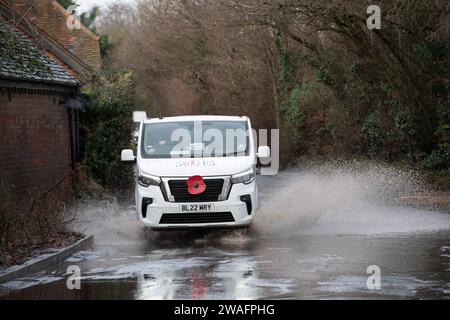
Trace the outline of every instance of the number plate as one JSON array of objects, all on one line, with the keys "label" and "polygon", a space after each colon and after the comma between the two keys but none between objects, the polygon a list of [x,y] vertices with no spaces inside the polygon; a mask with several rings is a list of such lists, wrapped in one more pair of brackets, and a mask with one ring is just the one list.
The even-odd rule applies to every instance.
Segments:
[{"label": "number plate", "polygon": [[179,207],[179,211],[182,212],[213,212],[214,210],[214,204],[206,204],[196,203],[194,204],[181,204]]}]

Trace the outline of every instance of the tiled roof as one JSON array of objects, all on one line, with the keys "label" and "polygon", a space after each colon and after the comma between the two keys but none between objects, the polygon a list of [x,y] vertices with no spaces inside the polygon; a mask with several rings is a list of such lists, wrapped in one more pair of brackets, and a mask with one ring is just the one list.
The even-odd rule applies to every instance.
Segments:
[{"label": "tiled roof", "polygon": [[0,20],[0,79],[27,81],[67,86],[78,86],[79,82],[67,72],[65,68],[52,60],[41,50],[32,44],[28,38],[18,31],[13,28],[5,21]]},{"label": "tiled roof", "polygon": [[16,11],[24,14],[24,18],[31,22],[43,32],[56,41],[66,49],[70,51],[88,65],[95,70],[101,68],[100,38],[80,23],[80,28],[70,28],[67,26],[69,14],[56,0],[14,0],[10,3]]}]

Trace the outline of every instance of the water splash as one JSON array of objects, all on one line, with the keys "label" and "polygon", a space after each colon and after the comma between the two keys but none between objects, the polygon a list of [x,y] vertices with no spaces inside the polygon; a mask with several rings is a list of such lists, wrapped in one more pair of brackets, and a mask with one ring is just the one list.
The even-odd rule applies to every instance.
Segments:
[{"label": "water splash", "polygon": [[95,244],[127,244],[137,242],[142,242],[145,238],[144,228],[137,219],[134,204],[119,204],[116,199],[112,198],[108,200],[84,200],[79,204],[78,213],[72,227],[76,231],[89,235],[94,234]]},{"label": "water splash", "polygon": [[224,243],[232,245],[249,243],[255,239],[267,237],[282,237],[304,235],[381,235],[401,233],[428,232],[446,229],[450,229],[450,214],[437,210],[426,210],[406,206],[400,201],[402,197],[427,193],[431,190],[416,171],[404,170],[383,165],[354,163],[341,163],[307,167],[300,169],[285,171],[274,177],[258,176],[260,207],[257,211],[255,221],[250,230],[229,230],[158,232],[146,231],[136,217],[135,209],[131,199],[128,205],[119,204],[115,201],[87,201],[80,205],[76,230],[89,234],[94,234],[96,244],[106,244],[153,243],[161,245],[176,246],[190,244],[198,245]]},{"label": "water splash", "polygon": [[379,165],[343,164],[339,165],[327,165],[283,172],[277,178],[261,177],[259,185],[262,191],[260,195],[261,206],[257,213],[254,229],[259,236],[321,235],[380,235],[400,233],[425,232],[450,229],[450,215],[443,212],[413,208],[402,205],[400,199],[404,196],[427,192],[430,190],[416,172]]}]

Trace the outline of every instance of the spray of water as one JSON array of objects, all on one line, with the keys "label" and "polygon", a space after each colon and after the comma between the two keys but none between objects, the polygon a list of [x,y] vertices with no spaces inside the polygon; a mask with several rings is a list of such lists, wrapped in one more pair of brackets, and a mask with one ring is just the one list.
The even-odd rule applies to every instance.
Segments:
[{"label": "spray of water", "polygon": [[326,165],[306,168],[302,170],[291,170],[282,173],[276,178],[264,178],[260,180],[261,206],[257,213],[254,230],[260,236],[325,235],[381,235],[401,233],[428,232],[450,228],[450,215],[443,212],[407,207],[401,201],[402,197],[426,193],[430,190],[415,171],[397,169],[390,167],[372,164],[342,164],[340,165]]},{"label": "spray of water", "polygon": [[217,242],[234,244],[243,243],[266,237],[280,237],[304,235],[390,235],[400,233],[429,232],[450,228],[450,214],[437,210],[426,210],[407,206],[401,201],[402,197],[428,193],[430,190],[416,172],[381,165],[344,163],[339,165],[323,165],[285,171],[274,177],[258,177],[260,207],[257,211],[255,221],[250,230],[215,230],[207,232],[200,231],[160,232],[145,231],[143,226],[137,221],[133,200],[126,205],[120,204],[115,201],[86,201],[81,203],[75,230],[95,235],[96,244],[156,243],[161,244],[213,244]]},{"label": "spray of water", "polygon": [[119,204],[116,199],[112,198],[108,200],[85,200],[79,203],[78,213],[76,219],[72,227],[75,231],[90,235],[94,235],[96,244],[125,244],[142,242],[145,238],[145,234],[144,229],[137,219],[135,209],[133,204]]}]

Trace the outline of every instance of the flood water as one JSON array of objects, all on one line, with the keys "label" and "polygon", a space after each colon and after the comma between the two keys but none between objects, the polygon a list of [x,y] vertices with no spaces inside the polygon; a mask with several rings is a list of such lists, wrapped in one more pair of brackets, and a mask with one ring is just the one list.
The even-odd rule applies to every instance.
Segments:
[{"label": "flood water", "polygon": [[[96,234],[94,250],[79,253],[71,257],[56,269],[32,277],[3,284],[0,288],[0,298],[7,299],[357,299],[450,299],[450,213],[438,208],[421,206],[411,207],[402,203],[401,198],[428,188],[413,173],[378,167],[360,169],[338,168],[282,172],[277,177],[258,177],[261,204],[254,225],[248,230],[179,231],[163,232],[146,231],[135,221],[132,205],[103,202],[83,204],[80,208],[80,226],[85,232]],[[81,290],[69,290],[66,285],[67,269],[71,265],[79,266],[81,271]],[[378,266],[380,271],[380,289],[370,289],[367,285],[369,266]],[[81,223],[89,219],[91,223]]]}]

